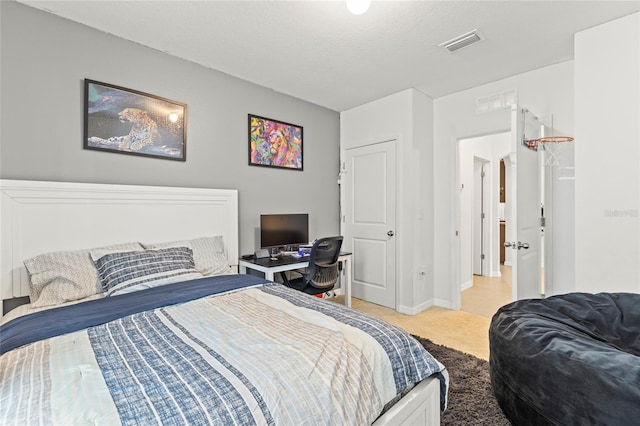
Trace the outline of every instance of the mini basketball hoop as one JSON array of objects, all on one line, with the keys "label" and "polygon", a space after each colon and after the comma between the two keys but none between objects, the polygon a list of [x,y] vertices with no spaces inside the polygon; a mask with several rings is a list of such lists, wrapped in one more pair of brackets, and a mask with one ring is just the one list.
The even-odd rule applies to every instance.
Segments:
[{"label": "mini basketball hoop", "polygon": [[574,138],[569,136],[549,136],[545,137],[543,137],[536,139],[540,142],[545,143],[556,143],[571,142],[575,139]]},{"label": "mini basketball hoop", "polygon": [[[573,142],[574,138],[570,136],[552,136],[544,136],[533,139],[529,139],[523,138],[523,144],[529,149],[535,151],[544,150],[544,165],[558,167],[562,173],[563,169],[573,169],[573,167],[565,164],[561,164],[562,154],[568,142]],[[553,115],[551,115],[551,134],[553,135],[554,131],[553,120]]]},{"label": "mini basketball hoop", "polygon": [[567,142],[573,142],[575,138],[568,136],[547,136],[538,138],[526,140],[524,142],[529,149],[536,151],[541,150],[545,152],[544,157],[545,159],[544,164],[550,166],[556,166],[560,165],[561,154]]}]

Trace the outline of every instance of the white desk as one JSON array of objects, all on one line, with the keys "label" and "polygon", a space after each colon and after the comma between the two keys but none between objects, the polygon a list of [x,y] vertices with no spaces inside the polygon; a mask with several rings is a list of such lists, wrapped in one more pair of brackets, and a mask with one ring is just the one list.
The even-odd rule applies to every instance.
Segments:
[{"label": "white desk", "polygon": [[[248,269],[250,269],[262,272],[266,280],[274,281],[274,273],[304,268],[308,267],[308,259],[302,259],[287,256],[283,256],[276,260],[271,260],[270,258],[258,259],[239,259],[239,273],[246,274]],[[346,280],[341,280],[341,287],[344,293],[344,302],[346,306],[351,307],[351,286],[352,282],[351,269],[352,253],[341,253],[338,260],[343,266],[343,273],[346,277]]]}]

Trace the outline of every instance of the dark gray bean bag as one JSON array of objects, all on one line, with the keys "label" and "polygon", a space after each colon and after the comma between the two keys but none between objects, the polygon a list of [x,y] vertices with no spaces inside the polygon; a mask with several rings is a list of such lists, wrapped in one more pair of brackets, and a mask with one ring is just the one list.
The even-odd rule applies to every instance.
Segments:
[{"label": "dark gray bean bag", "polygon": [[492,319],[489,332],[490,344],[490,376],[495,395],[506,416],[516,425],[640,425],[640,295],[627,293],[603,293],[597,294],[571,293],[547,298],[517,301],[500,308]]}]

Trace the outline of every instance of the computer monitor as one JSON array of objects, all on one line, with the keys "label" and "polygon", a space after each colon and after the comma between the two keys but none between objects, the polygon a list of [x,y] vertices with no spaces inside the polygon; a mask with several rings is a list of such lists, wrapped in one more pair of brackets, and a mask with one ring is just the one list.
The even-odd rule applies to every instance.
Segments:
[{"label": "computer monitor", "polygon": [[260,228],[261,248],[280,247],[291,245],[309,244],[308,219],[308,214],[264,214],[260,216]]}]

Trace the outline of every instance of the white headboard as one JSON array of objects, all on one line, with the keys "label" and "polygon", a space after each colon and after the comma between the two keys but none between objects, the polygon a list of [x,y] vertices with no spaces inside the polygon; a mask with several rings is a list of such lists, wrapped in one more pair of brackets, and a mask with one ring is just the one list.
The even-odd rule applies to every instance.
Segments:
[{"label": "white headboard", "polygon": [[98,184],[8,180],[0,180],[0,294],[2,299],[29,295],[28,278],[22,261],[40,254],[55,251],[74,250],[135,241],[151,243],[223,235],[229,264],[237,271],[238,257],[238,211],[237,190]]}]

